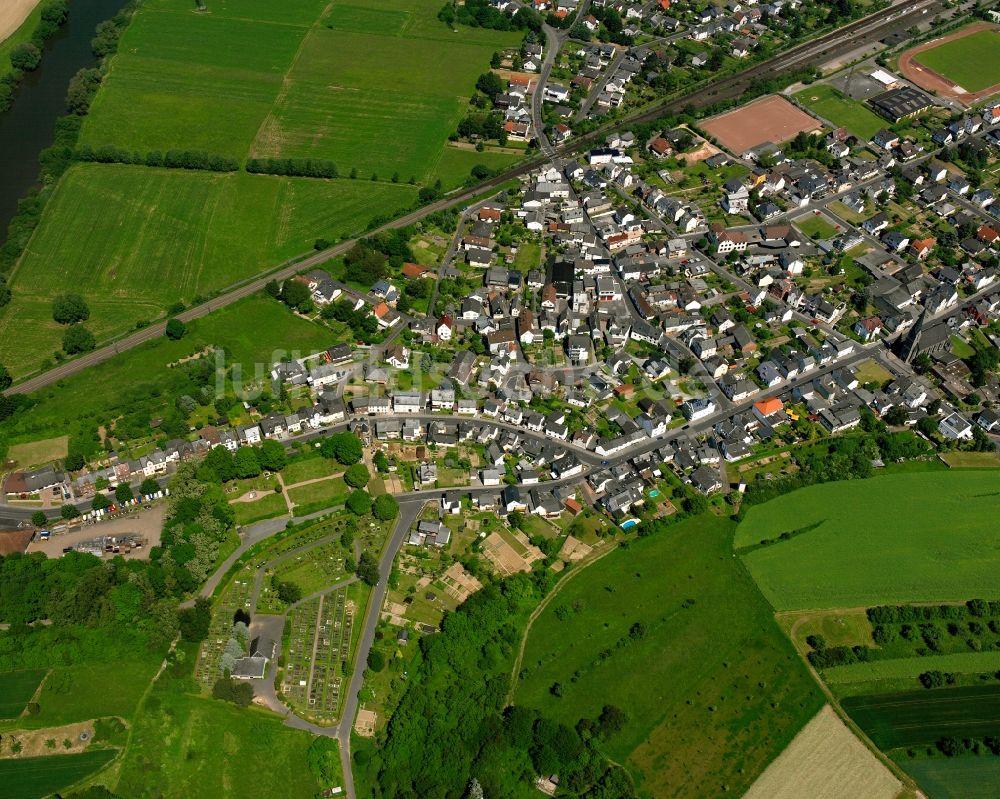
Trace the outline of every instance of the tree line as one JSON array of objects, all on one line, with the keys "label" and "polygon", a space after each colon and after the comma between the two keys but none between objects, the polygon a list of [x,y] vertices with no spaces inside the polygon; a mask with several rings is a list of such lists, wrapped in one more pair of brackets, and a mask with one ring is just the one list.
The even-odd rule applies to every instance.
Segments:
[{"label": "tree line", "polygon": [[15,93],[25,73],[34,71],[40,66],[45,43],[57,33],[67,20],[69,15],[69,7],[68,0],[50,0],[41,7],[39,21],[29,40],[12,48],[9,55],[11,70],[0,77],[0,113],[7,112],[13,103]]}]

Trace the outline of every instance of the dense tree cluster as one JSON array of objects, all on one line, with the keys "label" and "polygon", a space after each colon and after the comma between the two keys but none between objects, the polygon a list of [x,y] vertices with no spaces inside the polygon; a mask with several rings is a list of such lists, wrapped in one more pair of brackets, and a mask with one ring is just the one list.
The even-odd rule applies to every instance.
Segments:
[{"label": "dense tree cluster", "polygon": [[373,342],[378,332],[378,324],[375,318],[369,313],[354,308],[353,304],[346,300],[326,305],[320,313],[324,319],[341,322],[349,327],[355,339],[364,343],[369,344]]},{"label": "dense tree cluster", "polygon": [[154,150],[147,153],[143,153],[109,145],[93,147],[89,145],[81,145],[75,151],[76,160],[87,162],[132,164],[167,168],[217,172],[232,172],[240,170],[239,161],[230,157],[194,150],[172,150],[164,152]]},{"label": "dense tree cluster", "polygon": [[[618,733],[627,720],[618,707],[606,706],[597,720],[582,719],[574,728],[541,716],[534,710],[518,706],[504,709],[512,659],[520,637],[520,618],[543,597],[550,578],[545,572],[520,575],[484,588],[444,620],[440,634],[420,639],[421,658],[409,674],[406,691],[389,723],[385,745],[378,754],[378,782],[384,799],[418,796],[507,796],[516,794],[518,784],[530,785],[538,774],[559,774],[560,789],[588,799],[628,799],[636,794],[627,773],[609,765],[599,751],[602,741]],[[467,678],[475,672],[480,679]]]},{"label": "dense tree cluster", "polygon": [[96,340],[93,334],[82,324],[71,324],[65,331],[63,335],[62,344],[63,351],[69,355],[84,353],[93,350],[96,346]]},{"label": "dense tree cluster", "polygon": [[342,465],[350,466],[361,461],[363,450],[361,442],[356,435],[348,431],[341,431],[326,438],[321,442],[320,451],[323,457],[336,459]]},{"label": "dense tree cluster", "polygon": [[453,26],[457,23],[473,27],[479,27],[504,31],[517,30],[525,30],[540,31],[542,26],[542,16],[530,8],[524,5],[513,15],[509,16],[493,6],[486,0],[467,0],[463,3],[449,2],[439,11],[438,18],[449,26]]},{"label": "dense tree cluster", "polygon": [[52,305],[52,312],[53,320],[60,324],[69,325],[88,320],[90,316],[89,307],[81,296],[75,293],[65,293],[55,296]]},{"label": "dense tree cluster", "polygon": [[336,164],[330,160],[312,159],[295,159],[289,158],[277,159],[273,158],[265,159],[249,158],[246,163],[246,172],[253,174],[262,174],[319,178],[336,179],[339,175]]}]

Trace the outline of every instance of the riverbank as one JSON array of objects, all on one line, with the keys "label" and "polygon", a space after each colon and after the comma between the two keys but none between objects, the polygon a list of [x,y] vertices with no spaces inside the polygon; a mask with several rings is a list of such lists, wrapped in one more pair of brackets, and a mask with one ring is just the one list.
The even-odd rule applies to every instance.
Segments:
[{"label": "riverbank", "polygon": [[22,26],[29,16],[40,4],[42,0],[5,0],[0,7],[0,44],[4,43],[11,36]]}]

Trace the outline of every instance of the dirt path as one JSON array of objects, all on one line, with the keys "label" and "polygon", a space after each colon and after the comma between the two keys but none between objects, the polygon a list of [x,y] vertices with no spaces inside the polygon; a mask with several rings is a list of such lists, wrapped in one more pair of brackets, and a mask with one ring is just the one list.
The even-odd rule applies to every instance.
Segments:
[{"label": "dirt path", "polygon": [[0,5],[0,42],[4,41],[19,28],[35,7],[39,4],[40,0],[4,0]]},{"label": "dirt path", "polygon": [[898,64],[899,72],[906,78],[922,88],[935,93],[939,96],[957,101],[966,106],[971,106],[984,99],[1000,92],[1000,83],[977,92],[967,92],[952,81],[918,62],[916,58],[921,53],[950,41],[962,38],[982,30],[1000,28],[997,24],[985,22],[978,22],[953,33],[916,46],[900,55]]}]

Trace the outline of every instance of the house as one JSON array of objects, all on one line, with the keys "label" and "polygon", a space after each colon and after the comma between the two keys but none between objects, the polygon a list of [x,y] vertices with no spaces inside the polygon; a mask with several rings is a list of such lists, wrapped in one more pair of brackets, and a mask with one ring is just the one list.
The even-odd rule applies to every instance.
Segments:
[{"label": "house", "polygon": [[971,440],[973,437],[973,431],[972,424],[960,414],[953,412],[940,421],[939,428],[941,435],[950,440]]},{"label": "house", "polygon": [[657,158],[664,158],[668,156],[672,153],[673,149],[669,142],[661,136],[653,139],[648,146],[649,151]]},{"label": "house", "polygon": [[855,323],[854,328],[854,332],[866,343],[875,339],[880,333],[883,327],[882,319],[873,316],[862,319]]},{"label": "house", "polygon": [[454,323],[451,317],[446,314],[438,319],[435,329],[435,332],[439,340],[444,341],[450,341],[453,335]]}]

